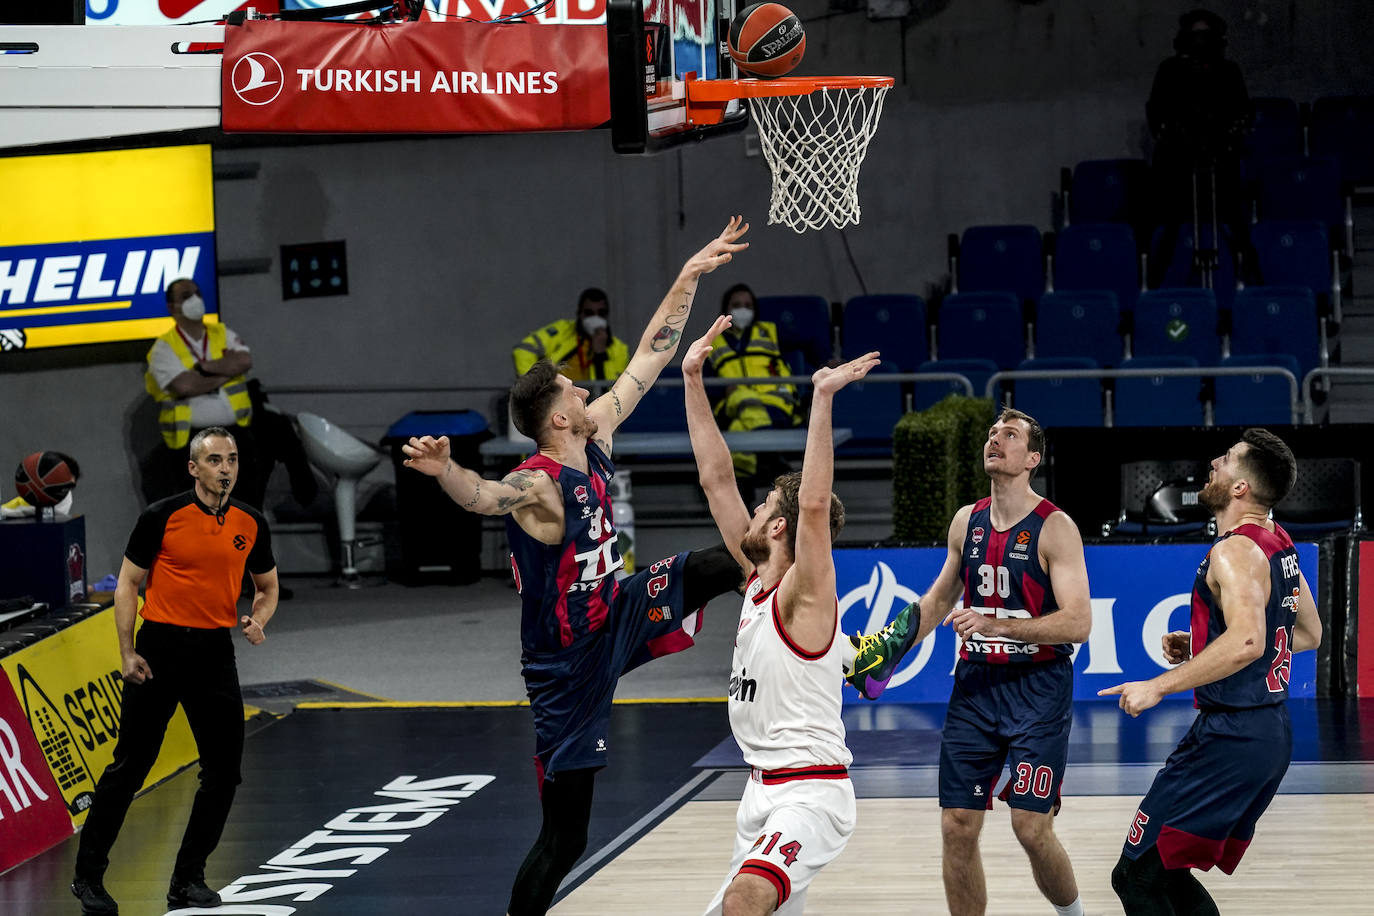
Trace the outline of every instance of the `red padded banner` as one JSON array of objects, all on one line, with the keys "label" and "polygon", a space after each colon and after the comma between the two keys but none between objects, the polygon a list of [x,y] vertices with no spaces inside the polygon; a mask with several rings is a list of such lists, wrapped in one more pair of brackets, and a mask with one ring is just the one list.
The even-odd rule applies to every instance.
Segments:
[{"label": "red padded banner", "polygon": [[[5,871],[65,840],[74,830],[65,802],[24,711],[20,706],[6,672],[0,669],[0,873]],[[50,748],[56,756],[64,752],[62,748]]]},{"label": "red padded banner", "polygon": [[222,126],[226,132],[297,133],[452,133],[575,130],[599,127],[609,119],[608,69],[605,30],[588,26],[438,22],[413,22],[384,26],[332,23],[252,21],[227,28],[222,73]]}]

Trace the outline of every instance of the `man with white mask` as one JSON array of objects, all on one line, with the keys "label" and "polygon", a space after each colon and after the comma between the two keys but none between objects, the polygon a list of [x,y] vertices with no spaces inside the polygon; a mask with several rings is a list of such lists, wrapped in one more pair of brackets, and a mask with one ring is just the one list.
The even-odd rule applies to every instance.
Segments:
[{"label": "man with white mask", "polygon": [[628,366],[630,355],[629,347],[611,332],[608,297],[602,289],[588,288],[579,295],[576,319],[560,319],[527,335],[514,347],[512,355],[517,375],[524,375],[538,360],[547,359],[560,369],[560,373],[574,382],[598,379],[615,380]]},{"label": "man with white mask", "polygon": [[[791,369],[781,354],[778,330],[773,322],[757,320],[757,299],[749,286],[741,283],[730,287],[722,297],[721,314],[732,316],[731,325],[715,339],[705,367],[708,375],[723,378],[741,378],[791,375]],[[789,384],[752,384],[707,388],[718,426],[725,431],[742,431],[771,428],[792,428],[802,420],[796,387]],[[761,456],[754,453],[732,452],[737,483],[747,502],[757,484],[769,484],[777,476],[791,469],[776,455]]]},{"label": "man with white mask", "polygon": [[252,356],[238,335],[217,320],[207,324],[205,302],[194,279],[178,278],[167,286],[165,296],[174,325],[156,339],[147,354],[146,389],[157,403],[163,448],[154,459],[145,494],[152,502],[185,489],[190,439],[201,429],[220,426],[233,431],[240,457],[239,498],[260,510],[264,483],[255,472],[257,454],[251,428],[253,412],[246,376],[252,367]]}]

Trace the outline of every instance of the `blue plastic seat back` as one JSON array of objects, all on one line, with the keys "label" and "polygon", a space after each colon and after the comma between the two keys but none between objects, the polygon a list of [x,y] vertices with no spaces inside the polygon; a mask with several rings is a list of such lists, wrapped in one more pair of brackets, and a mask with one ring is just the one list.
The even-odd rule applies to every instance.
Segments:
[{"label": "blue plastic seat back", "polygon": [[1299,380],[1320,363],[1320,331],[1317,305],[1311,291],[1305,287],[1251,287],[1239,292],[1233,310],[1231,334],[1231,351],[1236,354],[1288,354],[1296,360],[1299,367]]},{"label": "blue plastic seat back", "polygon": [[1101,367],[1112,367],[1121,361],[1123,350],[1122,340],[1118,332],[1119,316],[1115,294],[1105,290],[1085,290],[1081,291],[1057,291],[1043,295],[1037,309],[1036,332],[1036,357],[1088,357]]},{"label": "blue plastic seat back", "polygon": [[[1195,260],[1195,248],[1192,224],[1177,227],[1176,239],[1171,252],[1162,251],[1165,233],[1162,227],[1157,229],[1153,235],[1150,250],[1152,258],[1167,258],[1167,265],[1158,289],[1174,289],[1191,287],[1202,288],[1204,276]],[[1205,225],[1200,228],[1204,247],[1214,247],[1216,254],[1216,265],[1212,275],[1212,288],[1218,307],[1224,311],[1230,308],[1236,286],[1235,264],[1228,231],[1224,227],[1214,243],[1213,227]]]},{"label": "blue plastic seat back", "polygon": [[938,353],[940,359],[989,359],[1002,369],[1012,369],[1026,356],[1021,306],[1013,293],[963,293],[947,296],[941,304],[938,321]]},{"label": "blue plastic seat back", "polygon": [[[1116,426],[1201,426],[1204,422],[1204,409],[1200,396],[1202,385],[1201,378],[1196,376],[1173,377],[1161,376],[1149,376],[1134,378],[1117,378],[1115,382],[1114,421]],[[1198,362],[1189,355],[1139,357],[1124,361],[1120,368],[1197,368]]]},{"label": "blue plastic seat back", "polygon": [[[1286,425],[1292,423],[1292,391],[1286,379],[1279,375],[1216,376],[1213,415],[1214,423],[1219,426]],[[1297,359],[1287,354],[1270,353],[1266,354],[1235,354],[1221,361],[1222,367],[1243,367],[1272,366],[1287,369],[1301,382]]]},{"label": "blue plastic seat back", "polygon": [[1143,294],[1138,302],[1134,319],[1133,352],[1135,356],[1187,356],[1204,366],[1215,365],[1220,357],[1220,338],[1217,333],[1218,321],[1217,302],[1211,290],[1186,288],[1150,290]]},{"label": "blue plastic seat back", "polygon": [[1265,286],[1303,286],[1309,288],[1319,299],[1330,295],[1332,261],[1329,234],[1325,224],[1317,220],[1266,220],[1253,225],[1250,236],[1258,261],[1259,273]]},{"label": "blue plastic seat back", "polygon": [[[649,388],[633,411],[619,427],[617,432],[634,433],[683,432],[687,431],[684,391],[680,385],[670,386],[655,384]],[[664,368],[659,379],[682,378],[679,366],[672,365]]]},{"label": "blue plastic seat back", "polygon": [[[918,368],[919,372],[957,373],[967,378],[972,384],[974,397],[983,397],[987,382],[999,368],[996,363],[985,359],[939,359],[924,363]],[[919,411],[928,408],[951,394],[967,395],[965,388],[958,381],[917,381],[914,387],[914,409]],[[1000,390],[994,392],[994,399],[1001,403]]]},{"label": "blue plastic seat back", "polygon": [[976,226],[965,230],[959,247],[958,281],[960,292],[1004,291],[1013,293],[1021,301],[1034,301],[1045,289],[1043,245],[1040,233],[1035,227],[1026,225]]},{"label": "blue plastic seat back", "polygon": [[849,384],[835,395],[833,409],[834,425],[851,428],[853,435],[852,444],[840,447],[852,453],[857,449],[885,445],[890,449],[893,429],[905,411],[905,399],[902,384],[871,380],[875,377],[900,371],[895,363],[885,360],[863,381]]},{"label": "blue plastic seat back", "polygon": [[1076,224],[1065,228],[1057,237],[1054,255],[1054,284],[1056,291],[1077,290],[1110,290],[1115,294],[1118,308],[1124,311],[1132,311],[1140,288],[1139,257],[1135,236],[1130,226],[1120,223]]},{"label": "blue plastic seat back", "polygon": [[1289,157],[1266,159],[1260,166],[1260,186],[1258,196],[1258,214],[1261,219],[1313,219],[1323,222],[1330,231],[1344,230],[1344,204],[1340,161],[1335,156]]},{"label": "blue plastic seat back", "polygon": [[758,319],[775,323],[778,327],[780,345],[784,357],[798,374],[808,374],[827,362],[833,357],[833,347],[829,302],[822,296],[800,295],[796,296],[766,296],[758,298]]},{"label": "blue plastic seat back", "polygon": [[850,360],[872,350],[880,351],[884,363],[891,363],[899,372],[914,372],[918,366],[930,357],[925,302],[921,297],[914,295],[865,295],[852,298],[845,305],[842,323],[844,357]]},{"label": "blue plastic seat back", "polygon": [[1111,159],[1107,160],[1086,160],[1078,163],[1073,170],[1069,206],[1071,224],[1107,222],[1116,222],[1138,225],[1144,222],[1148,209],[1150,178],[1147,163],[1141,159]]},{"label": "blue plastic seat back", "polygon": [[1374,183],[1374,96],[1340,96],[1320,98],[1313,104],[1310,129],[1310,151],[1313,156],[1333,155],[1339,162],[1342,179],[1348,184],[1363,185]]},{"label": "blue plastic seat back", "polygon": [[1247,159],[1259,159],[1286,156],[1299,156],[1303,154],[1303,131],[1298,106],[1293,99],[1279,97],[1251,97],[1254,116],[1254,124],[1244,144],[1244,154]]},{"label": "blue plastic seat back", "polygon": [[[1099,427],[1103,425],[1103,415],[1100,379],[1092,378],[1060,378],[1051,379],[1019,379],[1015,380],[1014,407],[1033,416],[1045,428],[1070,427]],[[1023,361],[1017,368],[1023,370],[1057,371],[1073,369],[1096,369],[1101,367],[1089,357],[1039,357]]]}]

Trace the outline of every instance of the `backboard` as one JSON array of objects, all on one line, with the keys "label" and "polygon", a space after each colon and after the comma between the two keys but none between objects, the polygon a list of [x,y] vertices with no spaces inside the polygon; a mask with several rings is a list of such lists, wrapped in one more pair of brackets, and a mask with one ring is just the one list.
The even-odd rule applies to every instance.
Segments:
[{"label": "backboard", "polygon": [[736,0],[606,0],[613,149],[623,154],[649,153],[721,133],[742,130],[748,123],[747,111],[735,100],[714,123],[700,123],[688,114],[685,85],[687,81],[735,76],[724,40]]}]

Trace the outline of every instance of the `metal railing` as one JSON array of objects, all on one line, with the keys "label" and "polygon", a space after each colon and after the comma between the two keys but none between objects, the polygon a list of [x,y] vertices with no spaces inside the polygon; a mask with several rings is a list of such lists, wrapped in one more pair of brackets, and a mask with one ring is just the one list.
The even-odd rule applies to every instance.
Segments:
[{"label": "metal railing", "polygon": [[1309,424],[1314,423],[1313,382],[1315,378],[1359,378],[1374,381],[1374,368],[1368,367],[1318,367],[1309,371],[1304,377],[1302,382],[1304,421]]}]

